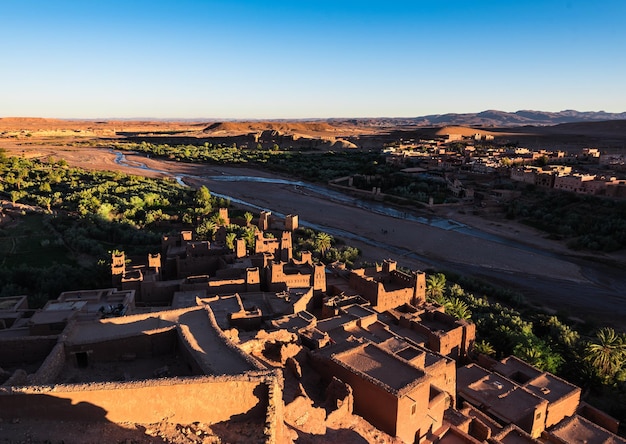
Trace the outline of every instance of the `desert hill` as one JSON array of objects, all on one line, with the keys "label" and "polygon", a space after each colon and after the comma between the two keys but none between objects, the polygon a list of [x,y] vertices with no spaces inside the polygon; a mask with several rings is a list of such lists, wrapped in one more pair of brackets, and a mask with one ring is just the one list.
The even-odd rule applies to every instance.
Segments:
[{"label": "desert hill", "polygon": [[493,135],[494,133],[485,130],[479,129],[463,126],[445,126],[434,132],[435,136],[439,136],[451,134],[459,134],[465,137],[470,137],[476,134],[485,135]]},{"label": "desert hill", "polygon": [[279,131],[284,133],[305,132],[335,132],[337,128],[325,122],[269,122],[260,121],[256,122],[217,122],[210,125],[204,129],[204,132],[215,132],[219,131],[230,132],[259,132],[268,130],[275,131]]},{"label": "desert hill", "polygon": [[[29,131],[33,132],[50,131],[124,131],[128,132],[181,131],[198,130],[198,122],[146,120],[82,120],[29,117],[4,117],[0,119],[0,131]],[[202,123],[201,127],[206,126],[206,123]]]},{"label": "desert hill", "polygon": [[510,127],[516,127],[529,125],[534,126],[550,126],[564,123],[583,122],[591,122],[611,120],[626,120],[626,112],[618,113],[608,113],[603,111],[593,112],[570,110],[555,112],[524,110],[513,112],[508,112],[496,110],[486,110],[478,113],[457,113],[435,114],[415,117],[340,119],[332,119],[328,121],[334,124],[348,123],[354,126],[387,127],[430,127],[453,126]]},{"label": "desert hill", "polygon": [[580,122],[559,124],[548,128],[543,129],[543,132],[557,134],[578,134],[590,136],[620,137],[622,138],[626,137],[626,119],[624,120],[614,120],[595,122]]}]

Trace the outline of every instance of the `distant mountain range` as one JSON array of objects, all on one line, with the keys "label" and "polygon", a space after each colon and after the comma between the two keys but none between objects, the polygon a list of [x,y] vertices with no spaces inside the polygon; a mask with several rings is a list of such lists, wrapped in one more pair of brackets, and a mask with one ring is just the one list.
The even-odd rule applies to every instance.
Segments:
[{"label": "distant mountain range", "polygon": [[550,112],[527,110],[522,110],[514,112],[507,112],[495,110],[487,110],[477,113],[455,114],[456,113],[438,114],[409,118],[333,119],[337,122],[348,123],[358,125],[387,126],[404,125],[426,127],[431,126],[436,127],[453,125],[458,126],[507,127],[532,126],[550,126],[564,123],[587,122],[594,122],[612,120],[626,120],[626,112],[620,113],[608,113],[603,111],[593,112],[584,112],[573,110],[566,110],[558,112]]}]

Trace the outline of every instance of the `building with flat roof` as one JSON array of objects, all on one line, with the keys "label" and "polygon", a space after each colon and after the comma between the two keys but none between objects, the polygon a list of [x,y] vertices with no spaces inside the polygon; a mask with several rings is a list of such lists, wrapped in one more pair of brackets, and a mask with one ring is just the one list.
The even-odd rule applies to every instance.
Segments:
[{"label": "building with flat roof", "polygon": [[[441,375],[435,373],[442,368],[433,369],[425,359],[422,366],[401,357],[400,353],[394,353],[388,348],[366,341],[349,340],[336,345],[323,348],[312,354],[313,366],[326,378],[336,377],[349,384],[353,388],[354,404],[354,411],[376,427],[408,443],[418,442],[434,430],[438,430],[443,424],[444,411],[454,403],[454,393],[445,392],[436,382]],[[415,348],[417,354],[425,351]],[[439,359],[446,360],[442,355]]]},{"label": "building with flat roof", "polygon": [[381,266],[344,271],[336,270],[336,275],[329,285],[328,293],[332,296],[337,294],[354,295],[359,295],[370,303],[375,310],[383,312],[389,309],[398,307],[404,304],[419,305],[426,301],[425,293],[426,283],[425,273],[419,271],[409,274],[397,269],[397,262],[392,260],[385,260]]},{"label": "building with flat roof", "polygon": [[548,401],[547,410],[545,420],[545,428],[551,427],[566,418],[575,414],[580,402],[581,392],[580,388],[550,373],[542,371],[514,356],[510,356],[497,363],[492,370],[514,381],[535,395]]},{"label": "building with flat roof", "polygon": [[457,370],[457,392],[459,397],[482,410],[506,425],[515,424],[535,438],[540,436],[545,428],[545,419],[547,412],[548,401],[537,396],[531,392],[499,374],[493,373],[475,364],[470,364]]},{"label": "building with flat roof", "polygon": [[577,415],[575,415],[550,428],[543,436],[545,443],[556,444],[626,444],[626,439],[620,437],[614,434],[586,419]]}]

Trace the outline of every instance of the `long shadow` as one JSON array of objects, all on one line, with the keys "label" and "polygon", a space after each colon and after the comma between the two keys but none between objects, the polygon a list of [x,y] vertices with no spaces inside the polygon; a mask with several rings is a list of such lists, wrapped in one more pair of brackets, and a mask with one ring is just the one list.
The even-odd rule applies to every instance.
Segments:
[{"label": "long shadow", "polygon": [[345,444],[369,444],[368,440],[363,437],[353,430],[349,429],[330,429],[329,427],[324,435],[318,435],[306,433],[298,431],[298,437],[294,442],[298,444],[321,444],[329,442],[335,442]]},{"label": "long shadow", "polygon": [[140,426],[136,428],[126,428],[107,420],[107,410],[94,404],[83,402],[73,404],[71,399],[58,397],[42,394],[0,394],[0,417],[2,421],[1,442],[6,443],[29,442],[39,442],[73,444],[133,442],[138,444],[147,443],[166,444],[165,440],[145,433],[146,429]]}]

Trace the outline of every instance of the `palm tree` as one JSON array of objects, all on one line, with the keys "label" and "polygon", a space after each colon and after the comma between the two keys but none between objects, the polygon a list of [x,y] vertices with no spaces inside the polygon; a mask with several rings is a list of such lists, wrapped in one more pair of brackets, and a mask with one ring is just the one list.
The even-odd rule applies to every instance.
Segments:
[{"label": "palm tree", "polygon": [[230,232],[226,234],[225,242],[227,247],[231,250],[234,250],[234,244],[235,240],[237,237],[236,233],[232,232]]},{"label": "palm tree", "polygon": [[321,232],[316,235],[315,242],[315,246],[320,253],[323,257],[330,248],[332,244],[332,236],[323,232]]},{"label": "palm tree", "polygon": [[432,299],[438,302],[443,298],[444,293],[446,286],[446,276],[442,273],[438,273],[427,276],[429,277],[426,280],[426,295]]},{"label": "palm tree", "polygon": [[595,338],[587,344],[585,351],[586,353],[585,359],[602,378],[612,378],[622,367],[626,359],[626,341],[624,336],[616,333],[613,328],[605,327],[597,331]]},{"label": "palm tree", "polygon": [[543,355],[540,349],[531,345],[523,345],[525,346],[515,347],[514,352],[515,356],[530,364],[543,369]]},{"label": "palm tree", "polygon": [[197,227],[196,232],[201,240],[212,240],[214,235],[218,228],[218,225],[211,219],[206,219]]},{"label": "palm tree", "polygon": [[215,213],[210,219],[218,226],[226,225],[225,224],[225,219],[217,213]]},{"label": "palm tree", "polygon": [[466,320],[470,319],[471,315],[468,304],[456,297],[447,301],[444,305],[446,313],[451,315],[458,319]]},{"label": "palm tree", "polygon": [[484,340],[480,340],[482,341],[475,342],[473,346],[473,349],[475,353],[481,354],[489,356],[495,356],[496,351],[495,350],[493,346],[488,342]]},{"label": "palm tree", "polygon": [[246,226],[249,226],[253,218],[253,214],[250,212],[245,212],[244,215],[244,219],[246,223]]},{"label": "palm tree", "polygon": [[254,250],[255,246],[256,236],[256,227],[249,227],[245,229],[244,230],[242,237],[245,241],[248,248]]}]

